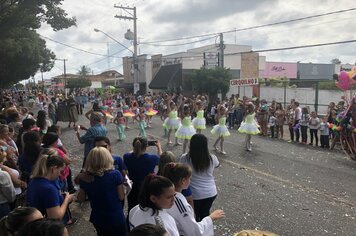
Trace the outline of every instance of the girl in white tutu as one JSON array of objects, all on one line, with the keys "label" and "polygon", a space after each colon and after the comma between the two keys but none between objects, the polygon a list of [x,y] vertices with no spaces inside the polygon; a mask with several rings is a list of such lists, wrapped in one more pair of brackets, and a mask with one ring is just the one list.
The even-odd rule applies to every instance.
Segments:
[{"label": "girl in white tutu", "polygon": [[220,105],[218,109],[218,111],[216,119],[218,123],[219,124],[215,125],[211,131],[211,133],[218,136],[218,137],[213,146],[215,151],[219,151],[217,147],[217,145],[219,142],[220,140],[220,152],[225,155],[226,153],[224,150],[224,138],[231,135],[226,125],[226,108],[222,105]]},{"label": "girl in white tutu", "polygon": [[247,104],[246,112],[246,116],[244,117],[244,121],[242,122],[240,127],[238,130],[238,132],[247,134],[246,135],[245,142],[247,152],[248,151],[252,151],[251,136],[251,135],[255,135],[260,133],[259,126],[255,119],[254,105],[251,102]]},{"label": "girl in white tutu", "polygon": [[[179,119],[178,117],[178,113],[176,104],[170,99],[172,98],[167,96],[167,110],[168,116],[165,120],[163,124],[163,128],[164,126],[167,130],[168,128],[167,140],[167,144],[172,144],[170,137],[173,130],[174,133],[181,125],[180,117]],[[182,145],[178,142],[178,138],[176,138],[175,141],[175,145]]]},{"label": "girl in white tutu", "polygon": [[196,132],[195,128],[193,127],[191,118],[190,114],[190,110],[189,106],[185,105],[183,109],[182,125],[179,127],[175,134],[176,138],[179,138],[184,140],[183,145],[183,153],[186,153],[186,149],[189,141],[191,138]]},{"label": "girl in white tutu", "polygon": [[201,131],[206,129],[206,120],[204,116],[203,104],[202,103],[199,99],[196,103],[197,115],[193,120],[192,123],[194,128],[196,129],[197,133],[201,134]]}]

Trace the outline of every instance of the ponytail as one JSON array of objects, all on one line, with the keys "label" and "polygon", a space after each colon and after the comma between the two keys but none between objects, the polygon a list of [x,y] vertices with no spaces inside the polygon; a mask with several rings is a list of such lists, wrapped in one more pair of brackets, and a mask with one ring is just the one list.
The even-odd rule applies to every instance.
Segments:
[{"label": "ponytail", "polygon": [[184,178],[188,178],[191,177],[192,173],[192,169],[186,164],[180,163],[176,163],[172,162],[167,164],[166,164],[163,169],[162,175],[172,181],[175,186],[177,187],[181,187],[181,182]]},{"label": "ponytail", "polygon": [[143,137],[136,137],[133,141],[133,151],[134,155],[138,157],[138,156],[142,155],[143,151],[144,153],[146,149],[148,144],[147,141],[147,139]]},{"label": "ponytail", "polygon": [[47,175],[51,167],[61,167],[65,165],[64,160],[60,157],[57,154],[55,150],[51,149],[45,149],[45,150],[41,152],[41,154],[36,163],[32,172],[31,178],[39,177],[43,177]]}]

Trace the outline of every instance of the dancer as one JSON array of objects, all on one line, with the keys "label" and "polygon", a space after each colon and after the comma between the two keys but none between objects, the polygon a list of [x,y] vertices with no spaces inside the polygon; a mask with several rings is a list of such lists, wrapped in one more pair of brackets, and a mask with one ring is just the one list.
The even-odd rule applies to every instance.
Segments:
[{"label": "dancer", "polygon": [[151,127],[150,123],[151,125],[152,116],[156,115],[158,111],[153,109],[153,104],[150,98],[148,97],[146,97],[145,100],[146,101],[144,105],[146,118],[145,119],[147,126],[148,127],[150,128]]},{"label": "dancer", "polygon": [[130,127],[128,125],[128,121],[129,117],[134,117],[137,115],[132,112],[131,111],[129,108],[129,106],[125,104],[122,108],[123,110],[123,115],[126,119],[126,129],[130,129]]},{"label": "dancer", "polygon": [[199,99],[196,103],[196,112],[197,116],[193,119],[192,123],[197,132],[197,133],[201,134],[202,130],[205,130],[206,128],[206,121],[204,115],[204,108],[202,103]]},{"label": "dancer", "polygon": [[145,110],[142,108],[139,109],[139,114],[135,117],[138,122],[139,128],[139,134],[138,136],[142,137],[146,137],[146,133],[145,128],[147,124],[146,125],[145,119],[146,115],[145,117]]},{"label": "dancer", "polygon": [[176,138],[179,138],[184,140],[183,143],[183,153],[186,153],[186,149],[188,145],[188,143],[191,138],[196,132],[196,131],[192,124],[190,112],[190,107],[186,105],[183,109],[183,116],[181,117],[182,121],[182,126],[179,127],[175,134]]},{"label": "dancer", "polygon": [[245,144],[246,146],[246,150],[251,152],[252,150],[251,135],[255,135],[260,133],[259,126],[255,120],[255,114],[254,110],[255,110],[253,103],[249,102],[247,105],[246,110],[246,116],[244,117],[244,121],[242,122],[240,127],[238,130],[238,132],[247,134],[246,135]]},{"label": "dancer", "polygon": [[[167,144],[172,144],[170,137],[173,130],[174,133],[181,125],[181,122],[179,118],[178,117],[178,113],[176,104],[172,101],[172,98],[167,96],[167,108],[168,118],[165,119],[163,126],[167,128],[169,130],[167,136]],[[175,145],[181,145],[178,141],[177,137],[175,140]]]},{"label": "dancer", "polygon": [[119,111],[116,116],[113,122],[117,125],[116,129],[117,129],[118,136],[118,140],[121,141],[122,141],[126,138],[125,131],[125,124],[126,120],[121,111]]},{"label": "dancer", "polygon": [[219,142],[220,140],[220,153],[224,155],[227,153],[224,150],[224,138],[231,135],[226,125],[226,108],[222,105],[220,105],[218,109],[218,111],[216,119],[218,123],[219,124],[215,125],[211,131],[211,133],[218,136],[218,137],[213,146],[215,151],[219,151],[217,147],[217,145]]}]

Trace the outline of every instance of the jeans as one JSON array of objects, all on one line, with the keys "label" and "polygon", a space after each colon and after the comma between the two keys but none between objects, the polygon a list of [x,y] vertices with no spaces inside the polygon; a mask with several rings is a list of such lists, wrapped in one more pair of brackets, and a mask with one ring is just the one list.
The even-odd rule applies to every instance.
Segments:
[{"label": "jeans", "polygon": [[310,143],[313,144],[313,139],[315,136],[316,146],[318,146],[318,129],[310,129]]},{"label": "jeans", "polygon": [[301,125],[301,130],[302,142],[305,143],[307,142],[307,132],[308,126],[305,126]]},{"label": "jeans", "polygon": [[275,136],[275,126],[270,126],[271,137],[274,138]]},{"label": "jeans", "polygon": [[233,128],[234,126],[234,113],[229,112],[228,115],[228,120],[229,128]]},{"label": "jeans", "polygon": [[205,217],[210,215],[210,210],[213,203],[216,197],[217,196],[212,196],[214,197],[206,198],[207,199],[194,200],[194,211],[196,215],[196,221],[199,222]]},{"label": "jeans", "polygon": [[[300,133],[299,129],[295,129],[295,131],[294,131],[296,136],[296,140],[294,141],[299,142],[300,137]],[[294,126],[297,126],[295,125],[299,124],[299,120],[297,120],[294,122]]]},{"label": "jeans", "polygon": [[329,148],[329,135],[320,135],[320,140],[322,149],[323,148]]}]

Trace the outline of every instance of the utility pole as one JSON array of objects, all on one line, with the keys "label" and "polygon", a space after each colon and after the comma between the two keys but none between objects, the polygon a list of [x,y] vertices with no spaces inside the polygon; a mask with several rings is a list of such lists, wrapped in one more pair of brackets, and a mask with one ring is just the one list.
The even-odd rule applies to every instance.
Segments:
[{"label": "utility pole", "polygon": [[107,55],[108,59],[107,57],[107,63],[108,69],[111,68],[110,61],[110,48],[109,50],[110,45],[108,41],[107,43]]},{"label": "utility pole", "polygon": [[66,70],[66,61],[69,59],[54,59],[56,60],[63,61],[64,65],[64,71],[63,69],[64,73],[64,84],[65,96],[67,99],[67,91],[66,89],[67,85]]},{"label": "utility pole", "polygon": [[133,43],[134,47],[133,60],[134,69],[133,72],[133,76],[134,94],[135,94],[139,91],[138,76],[138,71],[137,52],[137,24],[136,7],[130,7],[118,6],[116,5],[113,7],[118,8],[124,10],[124,11],[130,15],[131,16],[123,15],[116,15],[115,17],[120,19],[127,20],[132,20],[134,25],[133,24],[134,29],[133,34]]},{"label": "utility pole", "polygon": [[224,49],[225,47],[223,39],[223,33],[220,33],[220,39],[219,50],[220,48],[219,57],[220,57],[219,60],[219,67],[224,68]]}]

